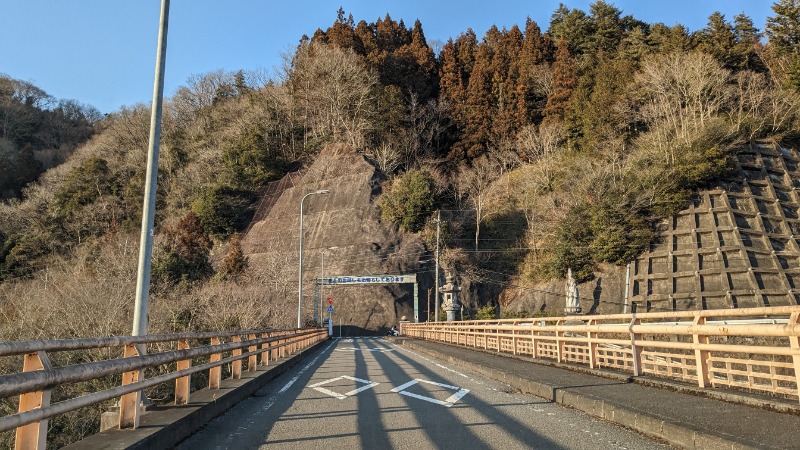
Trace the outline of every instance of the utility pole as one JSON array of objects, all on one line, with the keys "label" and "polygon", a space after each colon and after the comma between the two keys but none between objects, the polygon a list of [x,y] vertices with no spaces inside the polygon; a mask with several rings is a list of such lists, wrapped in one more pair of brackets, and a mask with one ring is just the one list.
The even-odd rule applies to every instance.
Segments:
[{"label": "utility pole", "polygon": [[427,303],[427,308],[426,310],[427,318],[426,322],[430,321],[430,316],[431,308],[430,310],[431,302],[431,296],[433,288],[429,288],[428,290]]},{"label": "utility pole", "polygon": [[157,181],[163,95],[169,9],[170,0],[162,0],[154,88],[151,115],[143,211],[142,218],[136,294],[132,335],[139,336],[148,334],[148,318],[150,278]]},{"label": "utility pole", "polygon": [[439,321],[439,254],[440,226],[441,222],[440,217],[440,210],[437,213],[436,225],[437,224],[436,244],[435,267],[435,291],[434,295],[435,311],[435,317],[434,321],[437,322]]}]

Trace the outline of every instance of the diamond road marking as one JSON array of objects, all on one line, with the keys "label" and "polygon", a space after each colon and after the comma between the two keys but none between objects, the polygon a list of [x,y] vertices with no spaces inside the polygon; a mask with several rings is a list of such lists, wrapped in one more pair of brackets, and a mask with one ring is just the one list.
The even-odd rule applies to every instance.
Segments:
[{"label": "diamond road marking", "polygon": [[[348,376],[341,376],[336,378],[331,379],[311,385],[310,387],[318,391],[339,399],[343,399],[357,394],[363,391],[371,388],[381,383],[378,382],[372,382],[365,380]],[[343,394],[338,393],[320,386],[337,381],[343,379],[347,379],[358,382],[365,383],[366,385]]]},{"label": "diamond road marking", "polygon": [[[400,394],[448,407],[450,407],[467,394],[470,390],[441,383],[419,379],[415,379],[393,389],[392,392],[396,392]],[[420,382],[434,385],[457,391],[457,392],[444,401],[408,392],[404,390]]]}]

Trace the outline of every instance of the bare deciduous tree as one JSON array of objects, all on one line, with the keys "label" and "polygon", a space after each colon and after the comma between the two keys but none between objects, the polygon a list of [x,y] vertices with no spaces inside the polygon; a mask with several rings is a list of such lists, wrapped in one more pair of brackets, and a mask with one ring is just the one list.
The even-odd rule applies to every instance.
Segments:
[{"label": "bare deciduous tree", "polygon": [[285,84],[289,89],[291,95],[297,98],[299,108],[311,127],[310,132],[316,137],[328,137],[336,141],[348,143],[357,148],[363,147],[369,132],[373,130],[373,121],[375,117],[375,90],[378,83],[377,75],[365,67],[356,54],[351,51],[319,43],[310,43],[300,47],[285,71]]},{"label": "bare deciduous tree", "polygon": [[676,52],[664,55],[654,55],[647,58],[642,64],[641,70],[635,76],[635,82],[642,95],[641,114],[658,134],[660,144],[665,151],[667,160],[673,164],[676,156],[671,152],[674,147],[671,143],[675,140],[683,144],[689,144],[700,135],[712,118],[720,112],[727,99],[728,90],[724,89],[730,73],[709,55],[699,52]]},{"label": "bare deciduous tree", "polygon": [[472,167],[462,167],[460,171],[456,182],[457,188],[462,194],[466,194],[470,199],[475,209],[476,213],[475,226],[476,226],[475,237],[475,251],[479,251],[479,240],[481,223],[487,214],[485,210],[487,199],[487,193],[493,181],[499,177],[500,169],[497,159],[483,156],[472,161]]},{"label": "bare deciduous tree", "polygon": [[402,158],[401,151],[393,144],[384,142],[376,146],[366,148],[363,154],[376,163],[379,169],[386,174],[391,174],[400,166]]}]

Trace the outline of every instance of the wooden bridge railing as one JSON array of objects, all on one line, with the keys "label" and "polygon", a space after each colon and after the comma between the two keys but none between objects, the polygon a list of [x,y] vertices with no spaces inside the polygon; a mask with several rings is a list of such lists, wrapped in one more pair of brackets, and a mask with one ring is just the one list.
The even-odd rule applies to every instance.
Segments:
[{"label": "wooden bridge railing", "polygon": [[[223,365],[230,364],[231,379],[241,378],[243,360],[247,360],[247,371],[256,371],[259,366],[296,352],[328,338],[327,329],[316,328],[312,329],[268,329],[96,338],[0,342],[0,357],[23,355],[22,372],[0,375],[0,398],[19,396],[18,413],[0,418],[0,432],[16,429],[16,449],[44,449],[46,444],[47,420],[54,416],[115,398],[120,398],[119,428],[135,428],[139,426],[141,390],[175,379],[175,405],[189,403],[191,374],[208,371],[210,389],[220,389]],[[95,380],[112,375],[122,375],[122,384],[114,388],[91,393],[50,404],[51,389],[64,384]],[[120,348],[121,358],[56,367],[51,364],[48,354],[54,352]],[[143,375],[144,369],[174,364],[175,370],[145,379]],[[148,354],[147,344],[165,344],[176,349]],[[209,361],[192,367],[192,361],[198,358]]]},{"label": "wooden bridge railing", "polygon": [[592,368],[608,368],[629,372],[635,376],[650,375],[695,383],[700,387],[727,387],[761,391],[800,399],[800,306],[630,314],[575,316],[453,322],[401,323],[401,335],[453,344],[568,363],[585,364]]}]

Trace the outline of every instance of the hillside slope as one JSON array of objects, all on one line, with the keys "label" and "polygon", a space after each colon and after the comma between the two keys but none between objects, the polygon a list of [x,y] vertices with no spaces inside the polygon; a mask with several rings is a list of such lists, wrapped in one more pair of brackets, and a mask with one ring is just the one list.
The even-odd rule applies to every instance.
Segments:
[{"label": "hillside slope", "polygon": [[763,141],[740,147],[737,153],[737,177],[726,180],[715,189],[699,192],[690,208],[682,211],[664,224],[660,244],[638,258],[632,268],[631,300],[648,309],[708,309],[792,305],[800,302],[800,293],[795,280],[800,279],[800,223],[798,212],[800,205],[797,189],[800,185],[800,156],[797,149]]},{"label": "hillside slope", "polygon": [[[800,290],[795,282],[800,278],[800,200],[797,190],[800,185],[800,154],[796,147],[785,146],[771,141],[758,141],[735,148],[736,171],[712,188],[697,191],[690,206],[662,222],[658,231],[657,243],[631,263],[631,277],[626,300],[625,266],[601,265],[593,280],[580,284],[579,289],[583,311],[594,313],[618,313],[629,310],[635,302],[638,311],[660,311],[698,309],[719,309],[800,304]],[[565,300],[563,280],[555,280],[526,288],[509,288],[503,294],[511,311],[549,311],[555,314],[563,312]]]},{"label": "hillside slope", "polygon": [[[326,148],[311,166],[282,192],[266,215],[252,223],[242,241],[242,247],[254,271],[270,271],[271,279],[279,280],[278,293],[269,301],[285,303],[287,309],[296,311],[297,297],[300,202],[304,194],[320,189],[329,189],[331,194],[310,196],[304,202],[304,293],[303,316],[308,323],[314,321],[315,278],[320,276],[323,249],[325,275],[350,275],[405,274],[418,272],[421,257],[425,254],[425,248],[415,236],[402,233],[394,225],[381,221],[380,213],[374,201],[380,190],[378,172],[351,149],[343,145]],[[413,293],[410,285],[401,286],[325,287],[323,296],[334,298],[334,323],[349,327],[346,334],[375,332],[397,322],[402,316],[413,317]],[[424,279],[419,291],[430,283]]]}]

